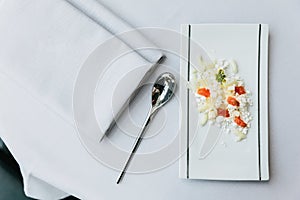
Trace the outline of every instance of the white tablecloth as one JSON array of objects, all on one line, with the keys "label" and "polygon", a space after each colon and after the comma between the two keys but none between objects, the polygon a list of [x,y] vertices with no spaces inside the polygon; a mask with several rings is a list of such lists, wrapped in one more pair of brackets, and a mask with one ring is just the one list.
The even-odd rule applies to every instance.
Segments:
[{"label": "white tablecloth", "polygon": [[[117,0],[111,1],[105,0],[104,3],[136,27],[151,26],[169,28],[179,31],[180,23],[232,22],[237,23],[265,23],[270,24],[270,160],[271,181],[264,183],[234,182],[200,181],[184,180],[178,179],[178,162],[174,163],[168,167],[152,173],[144,174],[126,175],[124,182],[120,185],[115,185],[115,179],[119,173],[102,165],[92,158],[81,145],[73,126],[58,118],[43,105],[22,89],[22,85],[18,85],[14,82],[8,82],[3,74],[0,74],[0,89],[1,93],[0,114],[0,135],[5,141],[9,147],[17,145],[23,148],[22,155],[10,147],[18,162],[21,155],[25,163],[18,163],[22,166],[32,166],[30,169],[21,169],[44,184],[37,185],[29,190],[33,195],[37,191],[48,190],[42,194],[49,198],[71,194],[83,199],[197,199],[201,198],[208,199],[300,199],[300,193],[298,189],[300,182],[300,149],[298,144],[300,139],[298,128],[300,108],[297,100],[300,96],[298,90],[300,69],[298,65],[300,34],[299,17],[300,2],[296,0],[282,1],[259,0],[249,1],[185,1],[176,0],[162,1],[157,0],[147,1],[130,0],[126,1]],[[166,134],[179,121],[176,110],[179,104],[171,103],[166,108],[170,122],[164,128]],[[179,69],[179,58],[170,61],[178,71]],[[165,38],[152,38],[158,45],[163,42]],[[20,132],[19,127],[28,127]],[[28,122],[37,126],[27,126]],[[145,108],[145,104],[140,104],[141,108]],[[34,115],[28,116],[34,110]],[[40,158],[33,161],[32,158]]]}]

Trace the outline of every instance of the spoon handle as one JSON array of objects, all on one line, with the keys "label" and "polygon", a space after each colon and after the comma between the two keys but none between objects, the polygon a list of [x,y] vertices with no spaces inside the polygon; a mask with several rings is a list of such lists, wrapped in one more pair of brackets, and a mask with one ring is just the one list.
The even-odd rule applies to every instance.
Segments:
[{"label": "spoon handle", "polygon": [[125,174],[130,162],[138,148],[143,138],[143,136],[148,125],[151,120],[154,113],[155,113],[153,107],[149,112],[145,121],[140,132],[137,137],[135,141],[132,149],[122,170],[121,173],[120,173],[116,183],[119,184]]}]

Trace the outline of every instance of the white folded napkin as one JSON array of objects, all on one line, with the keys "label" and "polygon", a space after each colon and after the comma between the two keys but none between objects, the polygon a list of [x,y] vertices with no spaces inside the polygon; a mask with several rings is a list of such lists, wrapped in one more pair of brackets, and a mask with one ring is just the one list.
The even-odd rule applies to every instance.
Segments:
[{"label": "white folded napkin", "polygon": [[[18,93],[23,92],[30,95],[38,102],[44,105],[46,109],[50,111],[70,125],[74,126],[72,106],[72,99],[74,86],[80,67],[97,46],[101,44],[114,35],[132,29],[125,21],[119,18],[96,0],[26,0],[22,1],[11,0],[0,3],[0,70],[2,89],[12,83],[18,85]],[[143,51],[128,54],[121,59],[123,63],[113,64],[103,77],[106,82],[99,86],[106,95],[102,98],[103,106],[98,107],[102,114],[99,118],[102,130],[106,130],[113,119],[113,114],[119,111],[143,78],[146,73],[163,55],[158,51]],[[32,175],[33,166],[32,157],[37,153],[27,152],[26,143],[20,143],[18,135],[22,135],[22,126],[18,129],[12,128],[5,123],[11,123],[0,119],[0,136],[5,141],[20,165],[24,179],[25,194],[40,199],[53,199],[67,195],[61,191],[53,188],[47,183]],[[130,37],[125,38],[121,37],[118,43],[114,43],[113,48],[107,48],[107,55],[119,48],[135,48],[140,45],[153,47],[154,45],[137,32]],[[117,84],[120,79],[129,72],[137,71],[136,75],[130,76],[130,80],[121,85]],[[29,118],[34,118],[33,114],[38,113],[33,109],[31,113],[18,113]],[[106,105],[115,97],[119,100],[111,107]],[[31,138],[39,133],[34,131],[29,133]],[[8,118],[12,120],[16,116],[12,113]],[[6,108],[10,109],[13,104],[7,103]],[[145,66],[139,70],[135,70],[141,66]],[[49,187],[52,192],[49,197]],[[107,67],[102,66],[100,62],[98,67]],[[1,105],[7,100],[3,99]],[[36,125],[28,124],[28,127]],[[37,119],[36,124],[40,123]],[[19,118],[14,120],[18,122]]]}]

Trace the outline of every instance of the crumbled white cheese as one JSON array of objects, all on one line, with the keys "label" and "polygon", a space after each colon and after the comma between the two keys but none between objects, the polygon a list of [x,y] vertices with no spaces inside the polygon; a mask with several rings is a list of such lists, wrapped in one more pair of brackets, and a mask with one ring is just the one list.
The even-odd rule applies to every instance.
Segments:
[{"label": "crumbled white cheese", "polygon": [[[237,136],[239,141],[246,138],[252,117],[249,108],[253,103],[250,97],[251,96],[251,92],[245,88],[245,94],[239,95],[236,91],[236,87],[244,87],[245,83],[244,82],[237,73],[238,71],[238,66],[234,60],[219,59],[211,63],[205,63],[200,56],[199,60],[201,67],[196,70],[192,70],[191,81],[188,85],[195,95],[197,107],[202,116],[200,122],[201,125],[214,124],[224,129],[226,133],[233,132]],[[227,102],[228,97],[231,97],[238,101],[238,105],[232,105]],[[204,88],[209,91],[209,95],[205,94],[198,94],[199,88]],[[241,125],[242,122],[246,123],[246,127]],[[236,124],[240,122],[240,125]]]}]

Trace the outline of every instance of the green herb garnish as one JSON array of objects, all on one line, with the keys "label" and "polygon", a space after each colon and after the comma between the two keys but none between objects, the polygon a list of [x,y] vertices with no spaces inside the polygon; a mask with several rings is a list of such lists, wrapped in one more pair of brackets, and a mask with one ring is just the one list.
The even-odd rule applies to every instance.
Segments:
[{"label": "green herb garnish", "polygon": [[225,71],[223,69],[219,69],[218,72],[218,74],[216,74],[216,78],[217,82],[221,83],[221,84],[226,82],[225,77],[226,79]]}]

